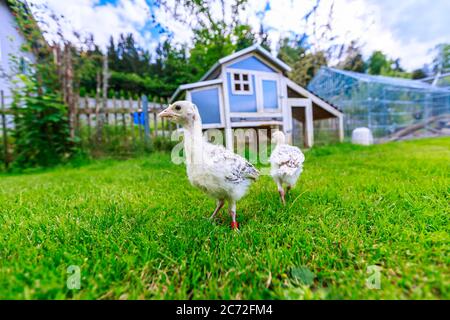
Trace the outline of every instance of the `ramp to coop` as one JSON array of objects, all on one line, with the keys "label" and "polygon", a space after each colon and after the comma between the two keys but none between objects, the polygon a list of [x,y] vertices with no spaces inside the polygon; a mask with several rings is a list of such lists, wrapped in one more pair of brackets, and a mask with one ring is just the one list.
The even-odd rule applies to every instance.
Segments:
[{"label": "ramp to coop", "polygon": [[444,114],[428,118],[427,120],[419,123],[408,126],[396,132],[388,138],[382,140],[381,142],[384,142],[400,140],[409,136],[417,138],[423,136],[423,137],[436,136],[443,136],[450,135],[450,114]]}]

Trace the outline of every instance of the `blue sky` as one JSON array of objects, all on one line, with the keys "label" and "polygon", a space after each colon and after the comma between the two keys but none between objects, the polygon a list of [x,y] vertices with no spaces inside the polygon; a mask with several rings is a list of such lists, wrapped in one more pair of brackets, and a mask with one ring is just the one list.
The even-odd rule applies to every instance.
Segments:
[{"label": "blue sky", "polygon": [[[333,15],[333,29],[337,38],[334,42],[348,42],[354,38],[364,45],[363,52],[367,57],[373,50],[382,50],[393,58],[401,58],[402,64],[409,70],[419,67],[430,61],[433,53],[431,49],[439,43],[450,42],[450,23],[448,17],[450,13],[450,0],[396,0],[335,0]],[[156,4],[158,0],[73,0],[69,1],[51,0],[29,0],[30,2],[41,3],[46,2],[55,12],[63,14],[71,22],[64,26],[67,30],[73,29],[87,33],[93,33],[97,42],[104,46],[111,35],[118,37],[121,32],[134,34],[142,46],[153,50],[157,44],[157,39],[167,37],[166,31],[170,32],[176,41],[189,43],[192,36],[190,29],[174,20],[171,16]],[[249,0],[246,12],[241,13],[241,18],[257,28],[262,17],[268,31],[274,52],[279,38],[294,33],[312,33],[311,26],[301,21],[301,17],[313,6],[316,0]],[[316,17],[319,24],[327,20],[332,0],[322,0]],[[315,39],[310,36],[310,40],[316,48],[327,47],[330,43],[325,39]],[[196,17],[185,16],[194,23]],[[220,14],[220,10],[216,10],[216,14]]]}]

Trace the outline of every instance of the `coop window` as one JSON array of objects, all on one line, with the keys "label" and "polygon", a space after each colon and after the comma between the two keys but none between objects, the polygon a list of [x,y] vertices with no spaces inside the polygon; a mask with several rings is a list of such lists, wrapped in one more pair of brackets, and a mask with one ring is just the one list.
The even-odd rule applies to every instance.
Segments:
[{"label": "coop window", "polygon": [[253,89],[252,85],[251,78],[248,73],[233,73],[231,79],[232,79],[231,83],[232,91],[233,94],[248,95],[254,94],[253,93]]}]

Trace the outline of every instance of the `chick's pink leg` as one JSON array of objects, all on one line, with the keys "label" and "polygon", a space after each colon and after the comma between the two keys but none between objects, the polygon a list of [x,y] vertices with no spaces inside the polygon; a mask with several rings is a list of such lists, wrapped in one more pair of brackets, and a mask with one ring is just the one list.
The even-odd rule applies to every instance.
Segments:
[{"label": "chick's pink leg", "polygon": [[215,216],[220,210],[223,206],[224,204],[224,200],[219,200],[218,199],[216,208],[213,213],[209,219],[212,220]]},{"label": "chick's pink leg", "polygon": [[283,189],[281,189],[277,191],[279,191],[279,192],[282,204],[284,205],[286,204],[285,201],[285,193]]},{"label": "chick's pink leg", "polygon": [[231,226],[231,228],[235,230],[239,230],[239,225],[237,221],[236,220],[236,205],[235,201],[230,201],[229,208],[229,212],[232,219]]},{"label": "chick's pink leg", "polygon": [[279,192],[282,204],[285,205],[285,193],[281,183],[278,180],[277,182],[278,192]]}]

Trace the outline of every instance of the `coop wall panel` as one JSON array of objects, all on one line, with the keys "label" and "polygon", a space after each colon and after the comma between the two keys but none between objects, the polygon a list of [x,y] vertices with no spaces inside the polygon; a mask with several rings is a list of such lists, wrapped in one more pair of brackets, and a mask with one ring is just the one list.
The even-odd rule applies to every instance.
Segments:
[{"label": "coop wall panel", "polygon": [[251,56],[235,63],[229,66],[230,68],[237,69],[251,70],[255,71],[270,72],[275,73],[276,71],[274,70],[255,56]]},{"label": "coop wall panel", "polygon": [[277,81],[273,80],[262,80],[263,99],[263,103],[264,109],[278,109],[278,98]]},{"label": "coop wall panel", "polygon": [[[228,71],[227,76],[227,80],[229,96],[230,112],[257,112],[256,91],[257,90],[253,90],[253,94],[249,95],[233,94],[231,88],[231,75]],[[252,74],[251,79],[253,88],[255,88],[255,76]]]},{"label": "coop wall panel", "polygon": [[193,103],[197,106],[201,117],[204,124],[215,124],[220,123],[220,111],[219,92],[218,88],[210,88],[212,89],[199,90],[191,92],[191,99]]}]

